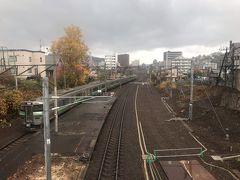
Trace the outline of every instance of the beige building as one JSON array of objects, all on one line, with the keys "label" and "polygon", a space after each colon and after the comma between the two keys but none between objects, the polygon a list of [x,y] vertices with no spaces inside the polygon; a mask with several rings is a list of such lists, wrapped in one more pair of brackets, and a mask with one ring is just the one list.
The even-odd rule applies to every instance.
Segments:
[{"label": "beige building", "polygon": [[46,66],[45,53],[41,51],[35,51],[23,49],[6,49],[8,50],[0,51],[0,55],[1,63],[0,72],[2,72],[6,69],[13,67],[14,67],[15,64],[17,68],[12,68],[11,70],[14,75],[17,74],[19,78],[25,78],[39,74],[42,78],[46,76],[46,71],[45,73]]}]

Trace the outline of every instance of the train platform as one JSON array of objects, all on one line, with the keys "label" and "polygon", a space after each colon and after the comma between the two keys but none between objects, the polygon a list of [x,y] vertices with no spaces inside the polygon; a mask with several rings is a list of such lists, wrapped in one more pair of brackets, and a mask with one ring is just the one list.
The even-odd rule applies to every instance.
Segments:
[{"label": "train platform", "polygon": [[[25,129],[22,128],[21,120],[18,118],[12,120],[8,127],[6,127],[0,131],[0,149],[1,149],[6,146],[13,141],[19,137],[20,137],[25,134]],[[58,90],[58,96],[62,96],[67,93],[82,89],[85,89],[101,83],[104,83],[104,81],[94,81],[87,84],[73,88],[62,89]],[[113,80],[108,80],[105,82],[109,82]],[[36,99],[38,100],[42,98],[40,97]],[[50,96],[53,96],[53,94],[50,94]]]},{"label": "train platform", "polygon": [[[53,176],[57,178],[59,177],[64,178],[83,179],[88,166],[88,162],[94,149],[95,144],[106,117],[112,106],[115,101],[115,97],[110,97],[108,98],[96,98],[80,105],[68,111],[59,118],[59,132],[55,134],[54,127],[54,119],[51,123],[51,151],[53,160],[52,167]],[[44,176],[44,158],[43,154],[44,150],[44,144],[43,131],[41,130],[28,136],[27,136],[25,140],[21,140],[21,143],[17,143],[13,145],[10,150],[5,152],[4,158],[0,160],[0,179],[5,179],[10,176],[18,179],[35,176],[39,177]],[[67,170],[65,174],[60,168]],[[67,177],[70,173],[72,177]]]}]

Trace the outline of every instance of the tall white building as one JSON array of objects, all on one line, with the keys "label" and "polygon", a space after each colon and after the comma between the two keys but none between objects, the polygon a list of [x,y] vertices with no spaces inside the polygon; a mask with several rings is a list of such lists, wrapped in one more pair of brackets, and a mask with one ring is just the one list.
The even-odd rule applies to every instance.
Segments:
[{"label": "tall white building", "polygon": [[116,56],[114,55],[106,55],[105,57],[106,69],[116,69],[117,65]]},{"label": "tall white building", "polygon": [[166,51],[168,52],[164,52],[164,68],[166,68],[166,69],[171,67],[171,61],[176,58],[180,56],[182,56],[182,52],[180,51]]}]

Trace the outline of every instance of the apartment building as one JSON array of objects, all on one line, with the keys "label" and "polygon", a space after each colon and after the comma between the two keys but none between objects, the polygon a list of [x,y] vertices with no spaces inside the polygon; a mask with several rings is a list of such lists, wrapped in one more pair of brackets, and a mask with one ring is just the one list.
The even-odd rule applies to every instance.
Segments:
[{"label": "apartment building", "polygon": [[2,72],[7,69],[12,67],[17,64],[17,68],[12,68],[11,70],[13,74],[18,74],[19,76],[17,77],[21,78],[25,78],[39,74],[42,78],[46,76],[46,71],[45,73],[46,66],[45,53],[41,51],[35,51],[24,49],[7,49],[3,51],[0,51],[1,67],[0,72]]},{"label": "apartment building", "polygon": [[116,57],[115,55],[106,55],[105,57],[106,69],[116,69],[117,66]]},{"label": "apartment building", "polygon": [[185,75],[190,71],[191,67],[191,59],[187,58],[184,58],[183,56],[179,56],[171,60],[171,67],[176,68],[178,70],[178,74],[181,75]]},{"label": "apartment building", "polygon": [[166,51],[168,52],[164,52],[163,56],[164,54],[164,68],[170,68],[171,64],[171,61],[176,58],[180,56],[182,56],[182,52],[180,51]]}]

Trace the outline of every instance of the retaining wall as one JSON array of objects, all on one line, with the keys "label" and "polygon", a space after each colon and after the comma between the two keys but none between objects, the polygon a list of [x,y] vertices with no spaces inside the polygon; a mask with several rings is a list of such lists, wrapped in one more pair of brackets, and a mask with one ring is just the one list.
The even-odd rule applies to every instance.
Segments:
[{"label": "retaining wall", "polygon": [[236,90],[234,91],[225,91],[222,95],[221,101],[220,105],[225,107],[229,109],[236,110],[240,111],[240,91],[236,91]]}]

